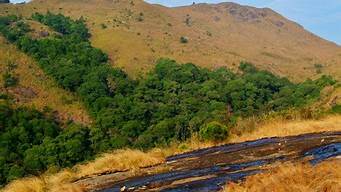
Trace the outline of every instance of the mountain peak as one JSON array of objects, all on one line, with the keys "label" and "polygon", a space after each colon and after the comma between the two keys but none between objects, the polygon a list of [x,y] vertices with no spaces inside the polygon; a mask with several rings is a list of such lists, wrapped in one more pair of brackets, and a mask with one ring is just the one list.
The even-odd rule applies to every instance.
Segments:
[{"label": "mountain peak", "polygon": [[[4,9],[0,8],[0,14],[22,14],[28,16],[35,12],[59,12],[74,18],[85,17],[91,32],[93,45],[105,51],[110,57],[114,65],[119,66],[131,74],[136,74],[151,69],[156,60],[161,57],[168,57],[183,63],[192,62],[204,67],[213,68],[224,66],[235,68],[239,62],[244,61],[253,62],[257,67],[271,71],[279,75],[287,76],[295,80],[318,76],[315,72],[314,64],[323,63],[325,67],[324,71],[328,74],[338,76],[341,72],[337,66],[341,63],[341,48],[335,44],[325,40],[307,31],[303,27],[268,8],[259,8],[227,2],[228,3],[209,4],[203,3],[186,6],[169,8],[161,5],[150,4],[141,0],[48,0],[36,0],[25,5],[14,5],[8,6]],[[182,43],[181,38],[186,37],[188,43]]]}]

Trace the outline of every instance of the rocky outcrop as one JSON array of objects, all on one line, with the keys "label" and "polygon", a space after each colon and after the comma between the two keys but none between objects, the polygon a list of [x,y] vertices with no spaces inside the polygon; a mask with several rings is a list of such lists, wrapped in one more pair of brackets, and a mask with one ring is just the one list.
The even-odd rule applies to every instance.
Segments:
[{"label": "rocky outcrop", "polygon": [[116,172],[100,175],[96,175],[76,181],[75,184],[81,186],[88,191],[106,192],[113,191],[147,191],[180,192],[184,191],[188,192],[207,191],[221,191],[227,182],[237,182],[244,179],[248,176],[263,172],[279,163],[290,162],[299,162],[310,163],[314,165],[328,159],[335,158],[341,155],[341,132],[324,132],[320,133],[314,133],[295,136],[265,138],[257,140],[212,147],[168,157],[165,163],[152,167],[148,167],[140,170],[135,175],[130,172]]}]

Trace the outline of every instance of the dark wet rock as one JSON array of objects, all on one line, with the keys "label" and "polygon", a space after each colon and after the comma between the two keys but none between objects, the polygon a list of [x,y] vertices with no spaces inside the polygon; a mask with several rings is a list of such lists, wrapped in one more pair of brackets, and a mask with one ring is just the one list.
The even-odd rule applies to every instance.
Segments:
[{"label": "dark wet rock", "polygon": [[159,191],[166,192],[203,192],[218,191],[222,190],[226,182],[233,181],[241,180],[248,176],[260,173],[262,171],[258,170],[252,170],[248,171],[243,171],[235,173],[226,174],[218,175],[217,177],[209,178],[210,179],[199,180],[180,185],[176,186],[172,188],[164,189],[163,189]]},{"label": "dark wet rock", "polygon": [[[265,171],[276,162],[300,161],[310,161],[313,165],[329,158],[341,155],[341,132],[326,132],[320,133],[308,134],[296,136],[267,138],[240,143],[230,144],[203,149],[197,150],[190,152],[169,157],[166,163],[155,167],[149,168],[138,175],[130,175],[127,173],[120,173],[91,178],[76,183],[86,187],[87,185],[89,190],[105,192],[128,191],[154,191],[177,192],[195,192],[200,191],[205,192],[221,190],[224,185],[229,181],[239,181],[250,175],[256,174]],[[161,170],[162,167],[167,169],[161,172],[157,172],[152,173],[152,170]]]},{"label": "dark wet rock", "polygon": [[312,156],[313,158],[313,159],[309,161],[313,164],[316,164],[329,158],[341,155],[341,143],[334,143],[332,144],[323,146],[316,148],[313,149],[305,153],[305,156]]}]

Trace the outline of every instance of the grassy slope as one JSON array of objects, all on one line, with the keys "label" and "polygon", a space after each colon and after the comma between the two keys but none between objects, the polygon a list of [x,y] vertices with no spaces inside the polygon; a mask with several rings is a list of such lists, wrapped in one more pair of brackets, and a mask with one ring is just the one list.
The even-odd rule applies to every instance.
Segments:
[{"label": "grassy slope", "polygon": [[0,36],[0,77],[5,72],[5,69],[8,62],[16,63],[17,67],[14,72],[19,79],[19,85],[13,88],[4,88],[2,83],[3,79],[0,78],[0,90],[8,92],[15,97],[17,105],[33,106],[41,110],[46,106],[58,112],[58,115],[61,120],[66,120],[71,119],[77,122],[84,123],[89,123],[90,120],[81,102],[74,96],[61,88],[51,79],[46,76],[35,62],[30,58],[16,49],[15,46],[9,44]]},{"label": "grassy slope", "polygon": [[[260,67],[282,75],[288,76],[294,80],[301,80],[305,78],[318,76],[313,64],[320,63],[325,64],[321,72],[341,78],[341,48],[306,31],[301,27],[269,9],[257,9],[250,7],[243,7],[233,4],[207,5],[198,4],[194,6],[175,8],[168,8],[156,5],[151,5],[139,0],[128,1],[86,0],[52,0],[46,1],[35,0],[30,4],[13,6],[9,5],[1,5],[0,14],[13,13],[19,13],[27,16],[36,11],[44,12],[48,10],[55,12],[61,12],[75,18],[82,16],[88,19],[88,24],[93,34],[92,41],[95,46],[102,49],[110,55],[113,65],[122,67],[129,73],[135,75],[150,69],[159,57],[170,57],[182,62],[191,62],[208,67],[228,66],[233,67],[242,60],[252,61]],[[189,43],[182,45],[179,41],[181,36],[189,37]],[[104,30],[100,24],[104,24],[108,27]],[[185,18],[190,18],[187,26]],[[143,21],[138,21],[141,16]]]}]

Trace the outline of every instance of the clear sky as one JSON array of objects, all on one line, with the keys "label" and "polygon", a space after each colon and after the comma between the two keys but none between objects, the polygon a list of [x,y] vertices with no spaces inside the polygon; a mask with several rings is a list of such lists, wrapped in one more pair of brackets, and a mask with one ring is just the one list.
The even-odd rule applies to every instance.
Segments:
[{"label": "clear sky", "polygon": [[[307,29],[312,32],[324,38],[337,43],[341,46],[341,0],[146,0],[147,2],[154,3],[162,4],[166,6],[174,6],[189,5],[193,3],[193,1],[197,3],[203,2],[210,3],[217,3],[225,1],[235,2],[237,3],[259,7],[268,7],[280,13],[286,17],[299,23]],[[10,2],[21,2],[25,0],[13,0]]]}]

